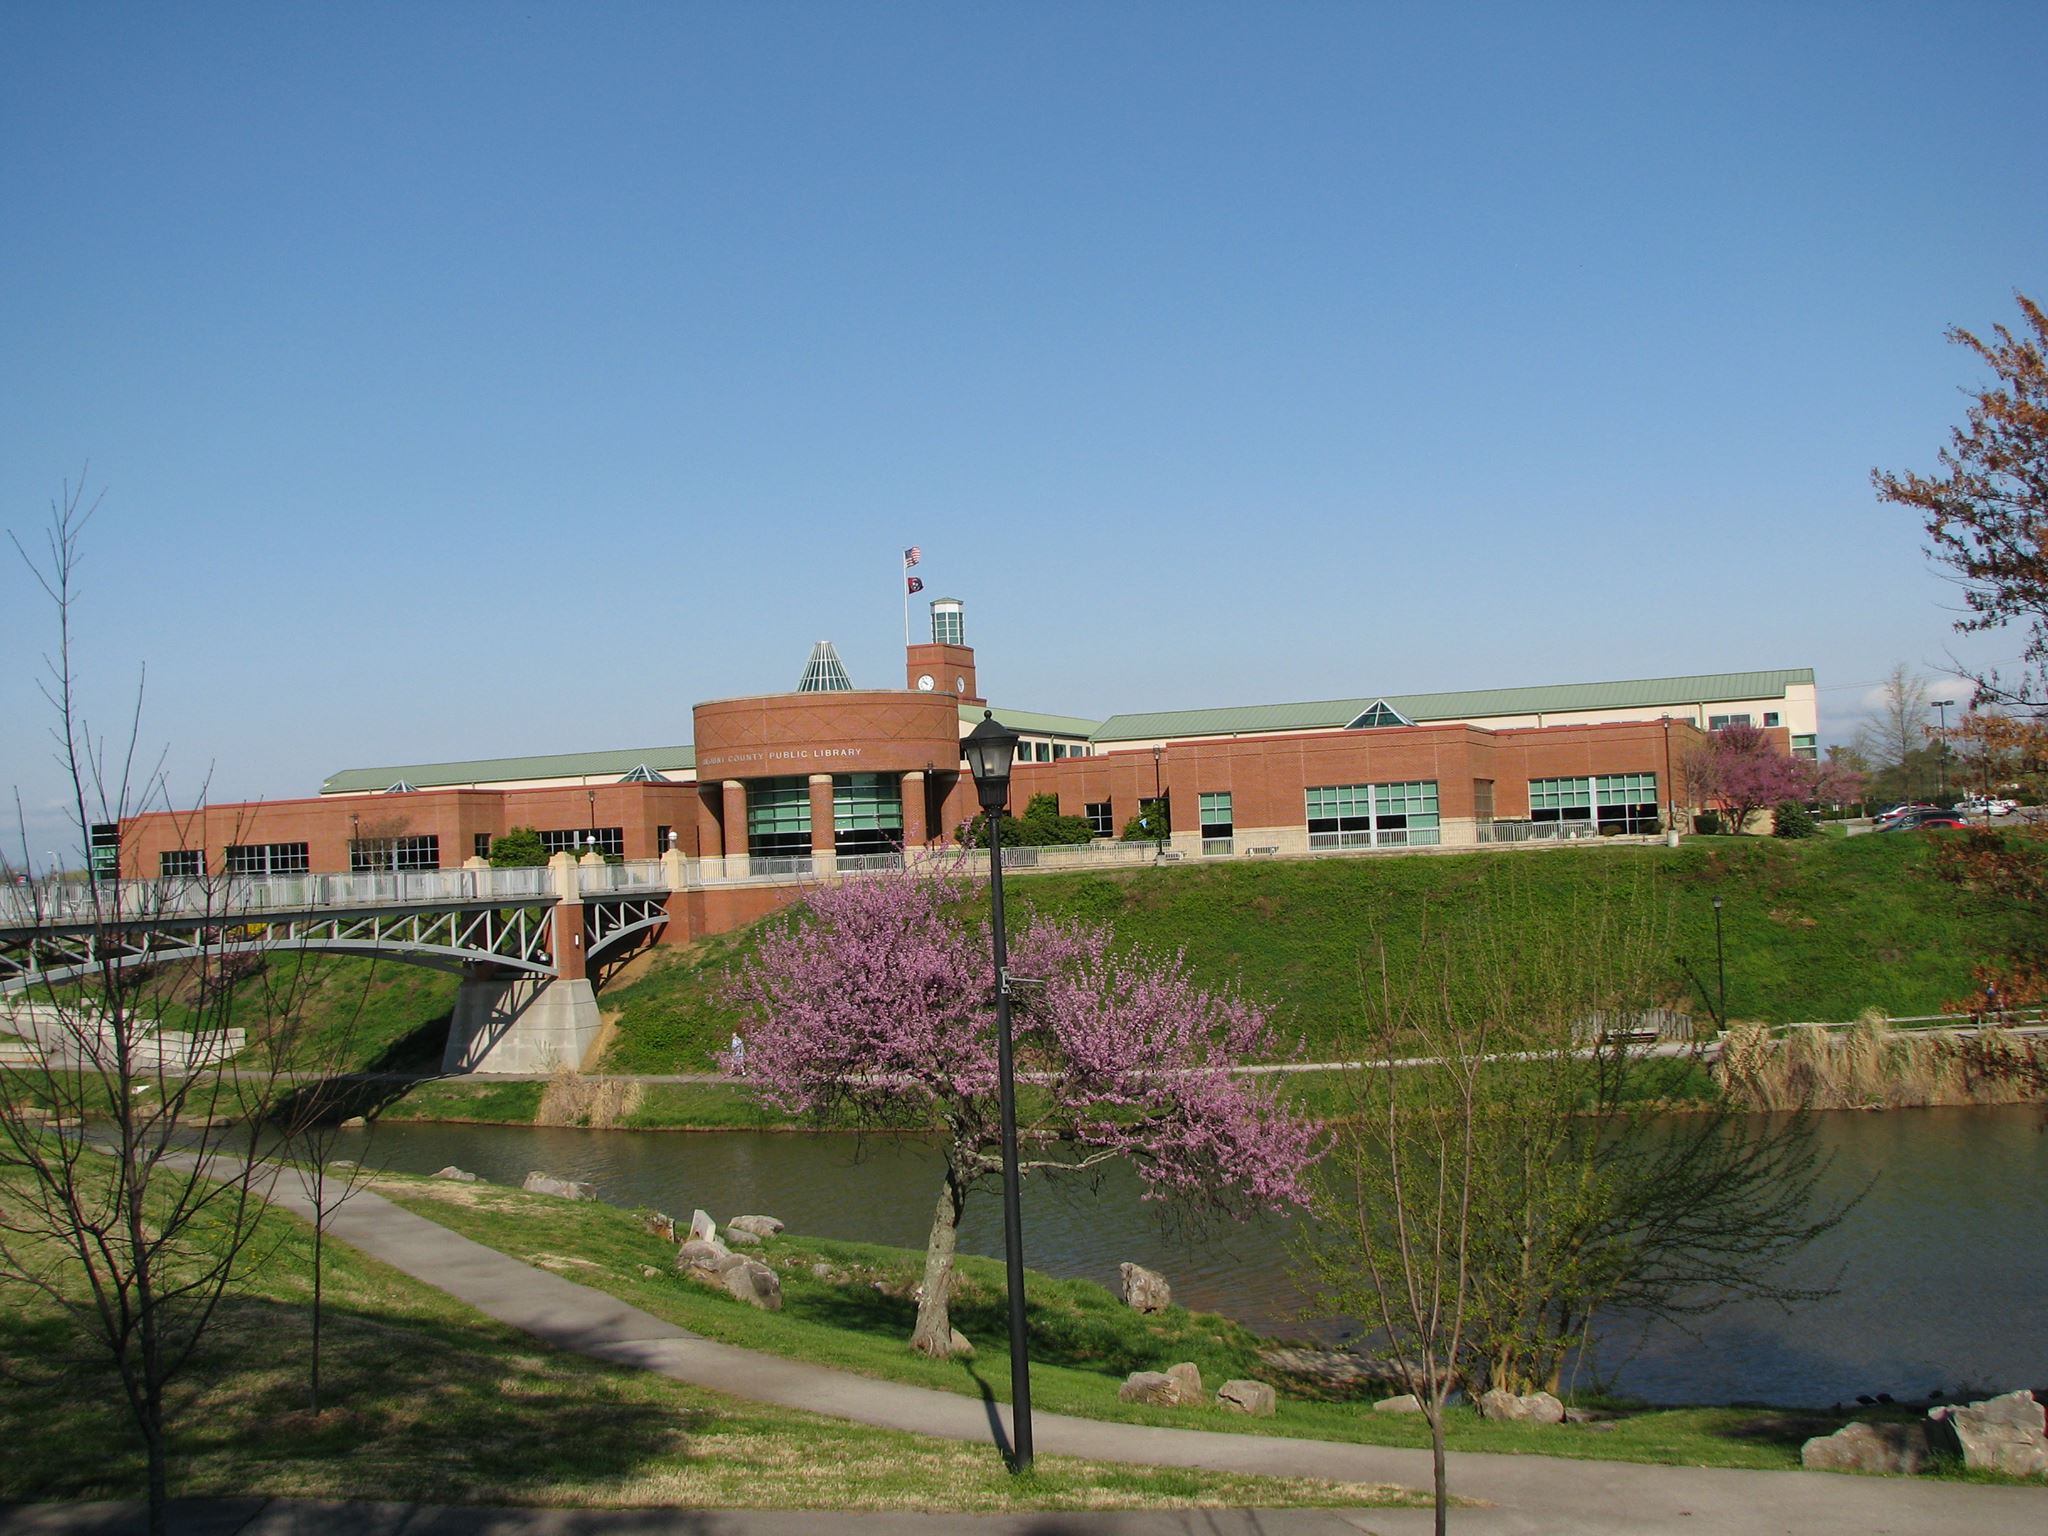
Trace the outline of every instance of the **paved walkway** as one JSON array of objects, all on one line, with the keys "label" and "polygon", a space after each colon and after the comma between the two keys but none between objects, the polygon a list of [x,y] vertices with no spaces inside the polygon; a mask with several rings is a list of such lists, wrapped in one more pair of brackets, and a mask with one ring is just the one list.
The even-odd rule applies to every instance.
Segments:
[{"label": "paved walkway", "polygon": [[[1950,1536],[2040,1536],[2048,1527],[2048,1490],[1811,1473],[1716,1470],[1479,1453],[1454,1453],[1449,1460],[1454,1493],[1491,1507],[1458,1512],[1455,1529],[1481,1536],[1567,1531],[1592,1536],[1656,1536],[1660,1533],[1784,1533],[1788,1536]],[[869,1378],[716,1343],[605,1295],[482,1246],[366,1191],[354,1196],[330,1221],[331,1234],[500,1320],[561,1348],[745,1398],[927,1435],[993,1444],[1006,1438],[1007,1410],[967,1397]],[[1043,1413],[1034,1415],[1036,1449],[1047,1455],[1428,1487],[1427,1452],[1266,1436],[1128,1425]],[[1224,1522],[1213,1512],[1146,1518],[1151,1524],[1087,1524],[1051,1515],[1008,1521],[960,1517],[862,1519],[863,1528],[935,1533],[1180,1532],[1373,1532],[1396,1536],[1429,1529],[1428,1511],[1372,1511],[1338,1517],[1322,1511],[1253,1512],[1250,1524]],[[564,1512],[414,1512],[424,1524],[299,1525],[291,1529],[460,1532],[667,1530],[731,1533],[806,1533],[844,1527],[847,1517],[664,1514],[669,1525],[632,1524],[635,1517],[584,1511],[597,1524],[563,1524]],[[277,1201],[305,1214],[298,1192],[279,1181]],[[220,1529],[282,1530],[259,1523]]]}]

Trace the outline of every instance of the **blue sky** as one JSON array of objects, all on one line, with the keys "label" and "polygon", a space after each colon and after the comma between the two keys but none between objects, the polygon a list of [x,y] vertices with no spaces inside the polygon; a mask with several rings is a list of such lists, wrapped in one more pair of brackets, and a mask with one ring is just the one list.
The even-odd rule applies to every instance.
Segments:
[{"label": "blue sky", "polygon": [[[2010,319],[2013,291],[2048,292],[2037,113],[2048,16],[2039,6],[440,6],[5,7],[0,24],[0,524],[32,534],[67,476],[106,494],[89,539],[78,657],[93,718],[113,728],[146,661],[145,739],[165,747],[173,797],[293,797],[340,766],[687,741],[694,700],[793,686],[813,639],[835,640],[857,685],[901,685],[900,549],[921,544],[929,593],[962,596],[985,690],[999,703],[1078,714],[1812,664],[1828,739],[1845,738],[1888,667],[2007,661],[2015,638],[1952,636],[1954,593],[1926,565],[1913,519],[1874,502],[1869,470],[1930,466],[1977,375],[1942,331]],[[54,791],[32,671],[52,629],[24,573],[0,571],[0,779],[19,784],[34,845],[50,841]]]}]

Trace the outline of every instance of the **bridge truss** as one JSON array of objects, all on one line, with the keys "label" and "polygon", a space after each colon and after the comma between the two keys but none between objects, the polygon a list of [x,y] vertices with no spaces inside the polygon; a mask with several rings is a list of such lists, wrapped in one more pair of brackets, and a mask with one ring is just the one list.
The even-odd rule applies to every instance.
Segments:
[{"label": "bridge truss", "polygon": [[[0,995],[89,977],[106,965],[122,968],[239,954],[289,950],[369,954],[408,964],[457,972],[480,964],[552,979],[561,973],[555,953],[555,903],[530,899],[371,909],[316,909],[297,912],[120,914],[95,922],[56,922],[40,925],[0,925]],[[591,958],[667,922],[662,895],[636,893],[585,899],[583,949]]]}]

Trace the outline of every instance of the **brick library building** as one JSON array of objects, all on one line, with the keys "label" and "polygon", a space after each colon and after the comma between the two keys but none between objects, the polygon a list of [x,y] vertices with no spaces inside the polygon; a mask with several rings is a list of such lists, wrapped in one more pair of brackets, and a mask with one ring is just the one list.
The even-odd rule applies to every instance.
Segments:
[{"label": "brick library building", "polygon": [[[116,847],[94,851],[130,878],[212,875],[277,876],[459,869],[488,858],[492,843],[515,828],[535,828],[548,851],[631,861],[678,854],[704,898],[665,939],[673,943],[740,924],[795,897],[806,880],[900,865],[905,856],[954,842],[979,808],[958,744],[987,711],[1022,736],[1011,791],[1013,812],[1046,794],[1095,833],[1092,844],[1027,851],[1042,868],[1152,859],[1324,856],[1584,836],[1654,834],[1685,812],[1684,759],[1710,732],[1735,721],[1761,727],[1790,755],[1813,757],[1819,728],[1811,668],[1120,714],[1101,720],[1011,708],[985,699],[958,599],[931,602],[931,640],[908,645],[899,686],[856,688],[829,642],[817,644],[792,691],[697,703],[688,745],[346,769],[327,778],[316,796],[153,813],[121,823]],[[1119,840],[1143,816],[1143,842]]]}]

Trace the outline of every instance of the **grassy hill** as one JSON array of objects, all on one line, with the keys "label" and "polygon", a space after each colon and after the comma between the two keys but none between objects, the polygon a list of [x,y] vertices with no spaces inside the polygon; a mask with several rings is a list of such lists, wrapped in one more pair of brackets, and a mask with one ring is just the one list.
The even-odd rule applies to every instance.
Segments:
[{"label": "grassy hill", "polygon": [[[1159,949],[1184,948],[1193,970],[1209,984],[1235,983],[1277,1007],[1286,1034],[1303,1036],[1312,1054],[1342,1049],[1355,1008],[1360,960],[1378,941],[1397,963],[1417,948],[1424,923],[1492,922],[1530,930],[1591,922],[1604,911],[1651,909],[1669,924],[1673,992],[1685,990],[1678,955],[1714,986],[1713,896],[1721,895],[1730,1016],[1772,1022],[1849,1019],[1873,1006],[1895,1016],[1926,1014],[1969,992],[1970,957],[1986,952],[1995,919],[1933,874],[1925,837],[1870,836],[1787,842],[1758,838],[1695,838],[1678,848],[1586,846],[1516,852],[1220,864],[1013,878],[1008,884],[1015,910],[1108,921],[1122,941]],[[705,1071],[737,1021],[717,995],[722,976],[753,949],[754,931],[741,931],[662,955],[637,981],[602,995],[620,1028],[604,1065],[620,1072]]]}]

